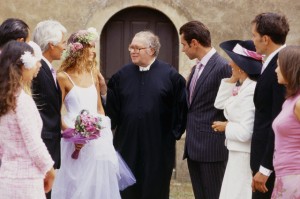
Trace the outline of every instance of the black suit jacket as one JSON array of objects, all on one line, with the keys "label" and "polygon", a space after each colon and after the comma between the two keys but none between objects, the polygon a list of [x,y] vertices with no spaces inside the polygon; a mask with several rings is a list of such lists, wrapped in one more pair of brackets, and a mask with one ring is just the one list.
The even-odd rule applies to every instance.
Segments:
[{"label": "black suit jacket", "polygon": [[60,168],[60,150],[61,128],[61,103],[62,105],[61,91],[57,81],[57,88],[51,72],[49,67],[44,60],[41,61],[42,65],[41,68],[36,78],[33,79],[32,86],[32,94],[42,119],[43,123],[43,127],[42,131],[41,136],[51,156],[55,163],[54,168]]},{"label": "black suit jacket", "polygon": [[[188,157],[192,160],[202,162],[214,162],[227,160],[228,155],[228,151],[224,144],[225,138],[224,133],[214,132],[211,126],[214,121],[225,121],[223,110],[219,110],[214,107],[215,99],[222,79],[226,77],[230,77],[231,69],[226,60],[217,53],[215,53],[210,59],[206,65],[196,84],[194,92],[194,96],[190,104],[188,100],[188,109],[186,133],[186,140],[185,145],[184,158]],[[189,97],[189,87],[191,79],[195,70],[195,66],[194,66],[190,75],[187,86]]]},{"label": "black suit jacket", "polygon": [[272,123],[281,110],[284,99],[285,89],[283,85],[279,85],[277,80],[277,76],[275,72],[277,65],[277,59],[278,55],[275,55],[266,68],[258,80],[257,83],[254,95],[255,112],[254,127],[251,146],[251,156],[250,160],[251,168],[255,173],[259,170],[259,166],[261,165],[269,170],[273,170],[273,163],[274,141],[274,133],[272,127]]}]

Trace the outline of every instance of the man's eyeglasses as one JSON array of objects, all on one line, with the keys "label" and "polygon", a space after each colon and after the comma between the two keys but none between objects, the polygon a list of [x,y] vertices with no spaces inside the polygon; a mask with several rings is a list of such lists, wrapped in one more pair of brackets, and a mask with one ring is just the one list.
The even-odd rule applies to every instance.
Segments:
[{"label": "man's eyeglasses", "polygon": [[134,53],[135,52],[140,53],[141,50],[149,48],[149,47],[140,48],[134,47],[129,46],[128,49],[130,53]]}]

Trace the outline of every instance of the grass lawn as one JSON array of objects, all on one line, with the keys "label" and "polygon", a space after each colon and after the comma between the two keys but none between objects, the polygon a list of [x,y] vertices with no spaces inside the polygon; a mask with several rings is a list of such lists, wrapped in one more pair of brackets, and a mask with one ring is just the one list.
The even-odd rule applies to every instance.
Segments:
[{"label": "grass lawn", "polygon": [[171,181],[170,192],[170,199],[194,199],[194,195],[193,194],[191,182],[179,182],[175,180],[173,180]]}]

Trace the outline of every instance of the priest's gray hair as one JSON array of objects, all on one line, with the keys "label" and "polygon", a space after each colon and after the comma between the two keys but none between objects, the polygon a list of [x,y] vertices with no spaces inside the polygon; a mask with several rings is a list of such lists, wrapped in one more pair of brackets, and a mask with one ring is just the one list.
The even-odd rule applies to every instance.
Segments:
[{"label": "priest's gray hair", "polygon": [[66,28],[61,24],[57,21],[51,20],[44,20],[46,21],[39,22],[35,28],[33,32],[33,41],[38,44],[41,48],[42,52],[44,52],[48,49],[49,45],[48,44],[50,43],[54,45],[56,45],[62,40],[63,34],[66,34],[67,32]]},{"label": "priest's gray hair", "polygon": [[156,57],[158,56],[161,45],[159,39],[159,37],[152,32],[148,30],[147,31],[143,31],[136,33],[135,37],[143,38],[143,41],[144,39],[146,43],[147,41],[148,47],[149,47],[155,50],[154,56]]}]

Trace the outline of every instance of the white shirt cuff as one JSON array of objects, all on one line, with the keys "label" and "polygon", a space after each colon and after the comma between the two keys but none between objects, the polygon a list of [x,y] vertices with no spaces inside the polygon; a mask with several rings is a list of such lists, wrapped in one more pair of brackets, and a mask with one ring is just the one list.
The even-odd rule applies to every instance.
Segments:
[{"label": "white shirt cuff", "polygon": [[270,176],[272,172],[272,170],[270,170],[262,166],[260,166],[259,171],[261,173],[266,176]]}]

